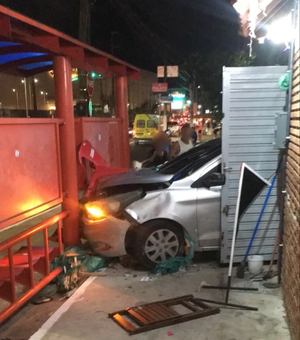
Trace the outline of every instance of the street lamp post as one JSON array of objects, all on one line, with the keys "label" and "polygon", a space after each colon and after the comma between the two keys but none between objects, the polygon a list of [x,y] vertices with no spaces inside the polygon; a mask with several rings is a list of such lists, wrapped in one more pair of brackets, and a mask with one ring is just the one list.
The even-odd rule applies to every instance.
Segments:
[{"label": "street lamp post", "polygon": [[43,95],[44,99],[44,104],[46,104],[46,96],[49,94],[47,92],[41,91],[40,90],[40,94]]},{"label": "street lamp post", "polygon": [[17,90],[13,88],[12,91],[13,89],[13,91],[16,95],[16,99],[17,109],[19,109],[19,100],[18,91]]},{"label": "street lamp post", "polygon": [[25,101],[26,117],[29,117],[28,108],[28,103],[27,88],[27,82],[25,77],[22,81],[22,82],[24,85],[24,91]]}]

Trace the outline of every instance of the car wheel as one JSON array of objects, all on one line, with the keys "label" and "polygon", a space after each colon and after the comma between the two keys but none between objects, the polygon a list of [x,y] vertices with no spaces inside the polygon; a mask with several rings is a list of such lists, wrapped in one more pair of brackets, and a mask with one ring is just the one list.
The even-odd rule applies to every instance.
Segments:
[{"label": "car wheel", "polygon": [[185,240],[183,230],[174,223],[163,220],[158,220],[156,221],[151,221],[144,224],[138,228],[134,248],[134,253],[137,260],[147,269],[152,270],[159,263],[167,260],[170,258],[184,254]]}]

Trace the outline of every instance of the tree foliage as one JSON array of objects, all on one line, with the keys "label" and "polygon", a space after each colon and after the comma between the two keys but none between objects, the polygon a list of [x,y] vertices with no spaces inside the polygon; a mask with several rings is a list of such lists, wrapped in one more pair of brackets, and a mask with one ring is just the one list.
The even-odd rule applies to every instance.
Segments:
[{"label": "tree foliage", "polygon": [[217,52],[206,54],[201,54],[195,53],[189,56],[182,68],[188,72],[191,76],[190,82],[195,81],[195,88],[197,92],[198,103],[201,104],[203,109],[208,109],[213,110],[216,105],[220,111],[222,108],[222,81],[223,67],[235,67],[250,66],[253,62],[254,58],[249,57],[248,53],[243,51],[235,52],[222,52]]}]

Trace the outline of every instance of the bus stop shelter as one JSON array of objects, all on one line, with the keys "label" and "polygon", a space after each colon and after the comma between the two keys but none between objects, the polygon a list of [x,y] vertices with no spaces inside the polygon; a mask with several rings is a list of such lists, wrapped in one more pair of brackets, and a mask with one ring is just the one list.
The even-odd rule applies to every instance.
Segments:
[{"label": "bus stop shelter", "polygon": [[[60,204],[62,211],[14,236],[0,242],[0,299],[9,304],[0,313],[0,324],[15,312],[62,271],[62,267],[51,270],[51,261],[63,252],[63,247],[79,244],[79,220],[77,174],[76,149],[78,145],[78,136],[98,133],[102,140],[109,138],[107,155],[118,149],[118,166],[129,167],[129,150],[127,96],[127,78],[140,79],[138,69],[112,56],[0,5],[0,72],[25,78],[48,71],[54,70],[55,103],[57,118],[0,118],[0,137],[1,149],[0,154],[2,169],[0,177],[0,190],[3,199],[0,209],[0,231],[14,226],[18,230],[18,223]],[[78,120],[74,119],[72,79],[72,68],[77,68],[88,73],[95,72],[106,77],[115,77],[116,119],[87,118],[81,119],[79,123],[86,124],[85,129],[78,129]],[[57,228],[57,245],[49,245],[48,229],[55,224]],[[110,148],[112,135],[117,128],[118,133],[112,137],[119,139],[117,148]],[[17,292],[17,284],[27,288],[21,292]],[[41,274],[43,278],[36,278],[35,273]],[[37,239],[42,242],[43,246],[35,243]],[[111,165],[116,157],[110,157]],[[98,144],[98,149],[104,144]]]},{"label": "bus stop shelter", "polygon": [[[121,126],[120,141],[123,167],[129,167],[128,113],[127,108],[127,77],[139,79],[139,70],[131,65],[62,33],[4,7],[0,5],[0,73],[5,73],[26,78],[50,70],[54,71],[55,96],[57,119],[1,118],[0,123],[0,129],[6,133],[2,135],[9,151],[5,152],[0,156],[5,168],[10,170],[3,173],[2,184],[11,180],[9,191],[17,192],[24,187],[24,177],[18,175],[21,170],[25,171],[29,190],[31,183],[30,178],[39,178],[42,191],[49,193],[53,188],[47,187],[47,181],[43,172],[47,171],[51,179],[51,172],[61,172],[57,177],[57,188],[56,198],[41,195],[40,202],[21,209],[13,200],[8,200],[6,205],[0,209],[0,228],[4,228],[41,210],[41,206],[47,207],[61,202],[64,210],[70,212],[64,223],[63,233],[65,246],[77,244],[79,240],[78,223],[78,201],[76,169],[75,136],[71,74],[71,68],[73,67],[90,72],[95,72],[107,77],[115,76],[116,82],[116,115]],[[14,133],[20,134],[26,126],[30,125],[32,129],[27,133],[23,134],[24,143],[29,140],[35,145],[41,142],[36,138],[32,140],[33,136],[38,136],[42,126],[57,124],[54,134],[47,135],[46,129],[43,138],[53,138],[52,143],[58,143],[57,150],[43,159],[37,159],[43,155],[43,150],[38,151],[33,161],[30,152],[36,152],[28,147],[25,155],[19,152],[18,148],[9,143]],[[43,169],[38,167],[28,167],[28,158],[37,164],[41,162],[48,162],[51,157],[56,158],[56,169],[50,169],[51,164]],[[14,154],[13,160],[19,159],[17,163],[12,165],[11,154]],[[26,192],[20,195],[25,199]],[[9,174],[10,179],[4,177]],[[5,188],[0,188],[2,192]]]}]

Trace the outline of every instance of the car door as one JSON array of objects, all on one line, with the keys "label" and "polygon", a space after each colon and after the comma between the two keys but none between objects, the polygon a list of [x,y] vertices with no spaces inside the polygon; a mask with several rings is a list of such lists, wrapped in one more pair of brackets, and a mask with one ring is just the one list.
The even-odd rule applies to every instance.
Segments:
[{"label": "car door", "polygon": [[216,173],[221,173],[221,159],[218,159],[209,164],[196,182],[191,187],[197,188],[197,222],[198,241],[199,245],[202,250],[210,250],[219,249],[220,245],[220,234],[221,206],[221,194],[222,186],[214,186],[209,188],[205,186],[205,181],[209,180],[212,175]]}]

